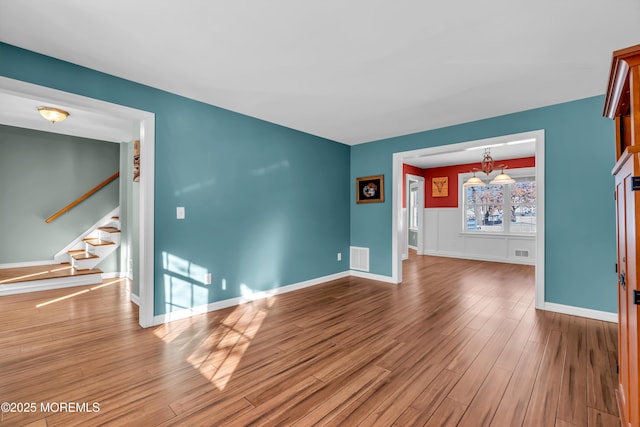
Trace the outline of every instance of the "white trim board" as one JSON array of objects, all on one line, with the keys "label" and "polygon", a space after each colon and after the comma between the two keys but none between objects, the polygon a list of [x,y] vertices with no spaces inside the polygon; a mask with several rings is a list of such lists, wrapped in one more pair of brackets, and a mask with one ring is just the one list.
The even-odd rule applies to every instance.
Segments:
[{"label": "white trim board", "polygon": [[28,282],[23,282],[0,285],[0,296],[4,296],[11,295],[49,290],[98,284],[102,283],[102,275],[98,273],[92,274],[51,279],[36,280]]},{"label": "white trim board", "polygon": [[[395,283],[392,277],[351,270],[298,283],[277,288],[269,291],[259,292],[249,295],[216,302],[187,309],[156,316],[154,318],[154,325],[158,325],[176,320],[187,318],[192,316],[222,309],[261,299],[302,289],[347,277],[357,277],[365,279],[393,284]],[[584,308],[551,303],[545,303],[543,310],[609,322],[617,323],[618,319],[617,314]],[[138,296],[131,293],[131,301],[138,305]]]},{"label": "white trim board", "polygon": [[196,315],[218,310],[277,295],[294,291],[350,276],[350,271],[345,271],[297,283],[276,288],[268,291],[258,292],[243,296],[215,302],[186,309],[172,312],[160,315],[154,317],[154,325],[158,325],[176,320],[187,318]]},{"label": "white trim board", "polygon": [[380,275],[356,270],[350,270],[350,276],[376,281],[387,282],[385,283],[397,284],[393,280],[393,278],[389,276]]},{"label": "white trim board", "polygon": [[41,261],[32,261],[24,262],[10,263],[0,264],[0,269],[18,268],[35,266],[46,265],[50,265],[57,264],[59,263],[54,260],[45,260]]},{"label": "white trim board", "polygon": [[112,272],[108,273],[102,273],[102,277],[103,279],[122,278],[129,278],[128,274],[125,272]]},{"label": "white trim board", "polygon": [[490,262],[502,263],[520,265],[529,265],[534,266],[536,263],[531,261],[527,262],[508,258],[490,257],[483,257],[472,255],[468,255],[463,253],[451,252],[447,252],[439,251],[441,252],[431,251],[427,250],[424,255],[439,257],[462,259]]},{"label": "white trim board", "polygon": [[140,300],[138,295],[131,293],[131,297],[130,298],[131,302],[138,306],[140,305]]},{"label": "white trim board", "polygon": [[549,311],[564,314],[587,318],[615,323],[618,323],[618,314],[614,313],[578,307],[546,302],[543,309]]}]

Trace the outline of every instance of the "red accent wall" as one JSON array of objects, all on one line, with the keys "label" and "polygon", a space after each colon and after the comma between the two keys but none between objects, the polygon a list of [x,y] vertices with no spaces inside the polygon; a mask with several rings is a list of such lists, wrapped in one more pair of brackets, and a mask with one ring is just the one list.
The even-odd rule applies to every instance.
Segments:
[{"label": "red accent wall", "polygon": [[[422,169],[425,180],[425,208],[457,208],[459,199],[458,196],[458,174],[463,173],[471,172],[473,168],[479,168],[480,162],[475,163],[426,169]],[[448,184],[448,197],[431,197],[432,178],[437,177],[445,177],[449,177]],[[511,169],[530,167],[535,167],[535,157],[522,158],[496,161],[497,164],[502,164],[506,165]],[[481,172],[477,175],[482,178],[485,174]]]},{"label": "red accent wall", "polygon": [[406,208],[406,176],[407,174],[419,176],[423,177],[424,170],[420,168],[411,165],[403,164],[403,183],[402,204],[402,208]]}]

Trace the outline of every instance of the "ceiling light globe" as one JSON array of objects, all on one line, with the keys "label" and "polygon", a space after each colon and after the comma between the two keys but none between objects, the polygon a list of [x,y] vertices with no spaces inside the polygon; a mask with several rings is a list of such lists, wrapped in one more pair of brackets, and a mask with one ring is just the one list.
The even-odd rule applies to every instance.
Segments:
[{"label": "ceiling light globe", "polygon": [[54,124],[62,121],[66,119],[70,114],[66,111],[57,108],[41,106],[36,109],[41,113],[42,117]]},{"label": "ceiling light globe", "polygon": [[511,184],[515,183],[515,180],[508,175],[504,173],[501,173],[495,177],[490,183],[490,184],[495,185],[500,185]]}]

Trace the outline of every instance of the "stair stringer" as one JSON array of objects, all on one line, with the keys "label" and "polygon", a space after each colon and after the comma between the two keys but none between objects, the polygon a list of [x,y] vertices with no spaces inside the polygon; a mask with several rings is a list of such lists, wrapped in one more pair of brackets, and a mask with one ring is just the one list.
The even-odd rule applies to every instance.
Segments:
[{"label": "stair stringer", "polygon": [[[120,246],[120,233],[107,233],[98,229],[102,227],[113,227],[120,230],[120,222],[118,218],[119,212],[119,206],[103,217],[90,228],[80,235],[66,246],[54,256],[55,262],[60,263],[68,262],[78,269],[90,269],[96,267],[99,263]],[[72,259],[69,253],[71,251],[85,251],[96,255],[99,257],[90,259],[76,260]],[[93,238],[113,241],[115,245],[101,246],[94,246],[84,241]]]}]

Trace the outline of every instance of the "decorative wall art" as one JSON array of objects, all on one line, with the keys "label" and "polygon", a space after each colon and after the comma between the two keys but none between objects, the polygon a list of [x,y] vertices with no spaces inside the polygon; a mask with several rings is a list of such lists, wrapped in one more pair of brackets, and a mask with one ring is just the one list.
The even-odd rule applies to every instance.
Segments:
[{"label": "decorative wall art", "polygon": [[384,202],[384,175],[376,175],[378,176],[373,176],[358,178],[356,180],[356,201],[358,204],[363,203],[367,203]]},{"label": "decorative wall art", "polygon": [[432,180],[432,197],[448,197],[448,177],[433,177]]},{"label": "decorative wall art", "polygon": [[139,182],[140,178],[140,141],[135,139],[134,143],[133,166],[133,181],[135,182]]}]

